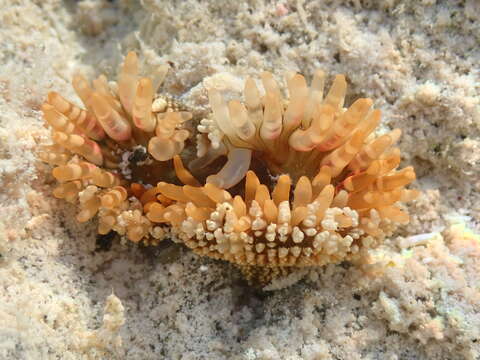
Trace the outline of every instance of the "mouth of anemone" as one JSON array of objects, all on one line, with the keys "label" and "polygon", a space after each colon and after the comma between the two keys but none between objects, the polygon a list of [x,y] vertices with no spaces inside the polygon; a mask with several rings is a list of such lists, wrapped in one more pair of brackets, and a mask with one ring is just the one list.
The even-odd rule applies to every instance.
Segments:
[{"label": "mouth of anemone", "polygon": [[284,98],[272,74],[264,72],[261,77],[264,92],[258,89],[255,80],[246,79],[243,101],[225,101],[217,89],[208,89],[211,115],[199,121],[170,98],[154,94],[166,74],[164,67],[152,78],[139,78],[136,54],[128,53],[117,82],[108,82],[103,75],[93,81],[93,89],[81,75],[74,76],[73,85],[86,109],[79,108],[56,93],[51,93],[42,108],[45,120],[52,129],[53,145],[45,147],[39,158],[55,166],[52,174],[61,183],[54,191],[55,196],[80,205],[77,221],[86,222],[98,214],[100,235],[115,231],[134,242],[157,243],[168,236],[184,244],[198,254],[226,260],[241,266],[309,266],[358,259],[362,252],[376,246],[395,228],[395,224],[408,222],[408,215],[398,203],[413,200],[419,192],[404,188],[416,178],[412,167],[399,170],[400,150],[394,146],[401,133],[399,128],[376,138],[373,133],[380,121],[380,113],[369,99],[358,99],[345,109],[346,82],[344,76],[338,74],[328,92],[324,94],[324,73],[317,70],[309,87],[302,75],[296,74],[287,79],[288,100]]}]

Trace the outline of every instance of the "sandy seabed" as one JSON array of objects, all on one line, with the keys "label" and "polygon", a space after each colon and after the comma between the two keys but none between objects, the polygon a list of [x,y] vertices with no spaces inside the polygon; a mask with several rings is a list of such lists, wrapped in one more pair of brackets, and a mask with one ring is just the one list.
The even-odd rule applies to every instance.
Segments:
[{"label": "sandy seabed", "polygon": [[[361,1],[204,1],[116,0],[112,1],[0,0],[0,359],[243,359],[480,359],[480,236],[480,170],[480,1],[457,1]],[[208,108],[202,81],[223,78],[226,88],[238,93],[246,76],[270,70],[279,78],[287,71],[298,71],[309,77],[317,67],[331,74],[347,74],[350,98],[371,97],[383,113],[381,132],[398,126],[404,132],[400,145],[405,163],[415,165],[422,196],[408,207],[413,219],[375,252],[369,273],[344,264],[302,271],[287,280],[293,285],[272,292],[249,288],[232,265],[199,257],[177,245],[147,249],[115,241],[110,249],[96,249],[96,224],[79,225],[74,219],[76,208],[51,196],[55,183],[48,166],[37,161],[35,151],[49,140],[39,109],[49,90],[55,90],[72,99],[76,99],[69,81],[77,70],[90,77],[103,73],[112,77],[128,50],[138,51],[148,69],[168,61],[173,66],[163,89],[200,113]]]}]

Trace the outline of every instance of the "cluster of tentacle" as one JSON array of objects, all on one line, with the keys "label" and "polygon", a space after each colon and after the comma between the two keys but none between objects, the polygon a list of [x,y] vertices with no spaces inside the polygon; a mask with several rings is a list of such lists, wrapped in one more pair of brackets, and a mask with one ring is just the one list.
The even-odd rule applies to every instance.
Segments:
[{"label": "cluster of tentacle", "polygon": [[55,92],[50,92],[41,109],[45,120],[50,127],[53,145],[44,147],[39,155],[42,160],[56,166],[52,175],[61,183],[54,191],[55,196],[80,205],[77,221],[84,222],[99,214],[99,234],[106,234],[113,230],[133,241],[156,242],[164,237],[164,230],[148,220],[142,207],[149,201],[146,178],[157,178],[159,173],[168,178],[170,165],[165,162],[182,151],[190,132],[184,128],[184,123],[192,118],[189,112],[180,111],[179,106],[168,98],[155,95],[155,91],[161,84],[168,70],[168,66],[160,66],[153,79],[139,76],[137,55],[131,51],[126,57],[117,82],[108,82],[103,74],[93,81],[93,89],[83,76],[77,74],[73,79],[73,87],[86,108],[78,107]]},{"label": "cluster of tentacle", "polygon": [[[52,173],[60,183],[54,195],[80,204],[79,221],[87,221],[98,213],[100,234],[113,230],[133,241],[161,240],[167,231],[170,238],[183,243],[198,254],[230,261],[242,267],[249,277],[260,267],[270,268],[320,265],[358,259],[368,250],[375,247],[399,225],[410,220],[401,203],[415,199],[418,192],[404,188],[416,178],[412,166],[397,171],[400,161],[400,150],[394,146],[401,133],[399,128],[376,138],[373,133],[380,120],[380,111],[372,108],[371,99],[359,99],[345,109],[346,81],[342,75],[336,76],[328,93],[324,95],[324,73],[316,71],[310,87],[303,76],[296,74],[287,79],[288,97],[284,97],[278,84],[268,72],[262,73],[263,92],[252,78],[246,80],[243,101],[226,101],[217,89],[208,89],[212,115],[196,123],[197,129],[185,130],[185,122],[191,119],[191,113],[180,111],[165,98],[155,96],[154,90],[160,82],[138,77],[136,56],[132,52],[126,58],[117,83],[110,83],[102,76],[93,82],[93,90],[81,76],[74,77],[73,86],[87,109],[83,110],[51,92],[42,109],[46,120],[52,127],[53,146],[41,154],[42,159],[57,166]],[[183,150],[185,142],[194,147],[190,139],[195,135],[198,159],[193,159]],[[166,70],[161,69],[159,79],[163,80]]]}]

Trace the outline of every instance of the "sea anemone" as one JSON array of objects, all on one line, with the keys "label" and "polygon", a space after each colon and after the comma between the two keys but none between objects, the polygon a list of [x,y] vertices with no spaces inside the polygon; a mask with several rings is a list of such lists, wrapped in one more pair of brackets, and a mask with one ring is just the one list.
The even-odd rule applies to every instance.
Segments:
[{"label": "sea anemone", "polygon": [[[344,108],[347,84],[344,75],[337,75],[328,93],[324,96],[324,73],[316,70],[310,88],[302,75],[294,74],[287,80],[289,96],[286,100],[271,73],[265,72],[261,75],[264,91],[260,91],[253,79],[246,79],[243,101],[225,101],[221,93],[213,88],[207,91],[212,112],[209,117],[196,122],[196,128],[186,129],[193,116],[164,97],[154,96],[153,80],[137,77],[137,60],[134,53],[128,53],[117,83],[108,83],[103,75],[94,81],[94,90],[77,74],[72,84],[88,110],[82,110],[55,93],[51,93],[42,108],[45,118],[52,128],[53,146],[41,154],[42,159],[57,166],[52,173],[61,183],[53,195],[80,204],[79,221],[86,221],[99,214],[99,234],[105,234],[113,230],[135,242],[155,243],[167,236],[173,240],[184,244],[200,255],[229,261],[239,266],[248,279],[264,282],[295,267],[317,266],[349,260],[359,261],[394,231],[397,225],[408,223],[409,217],[400,203],[414,199],[419,192],[404,188],[416,178],[412,166],[397,170],[400,162],[400,150],[394,146],[401,134],[399,128],[376,138],[373,133],[380,121],[380,110],[372,108],[372,100],[363,98]],[[191,152],[183,150],[186,142],[190,145],[196,143],[198,159],[192,159]],[[162,67],[159,78],[163,79],[166,72]]]}]

